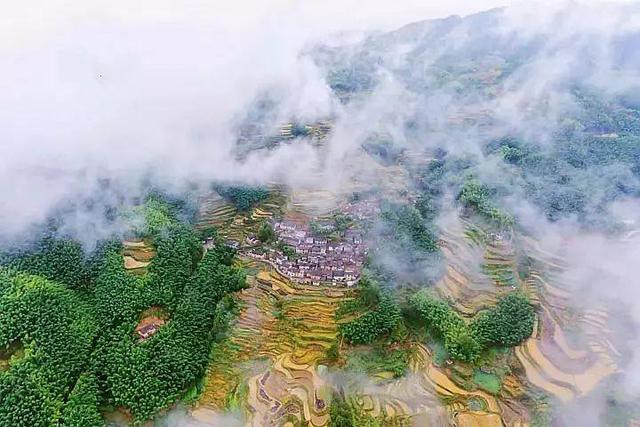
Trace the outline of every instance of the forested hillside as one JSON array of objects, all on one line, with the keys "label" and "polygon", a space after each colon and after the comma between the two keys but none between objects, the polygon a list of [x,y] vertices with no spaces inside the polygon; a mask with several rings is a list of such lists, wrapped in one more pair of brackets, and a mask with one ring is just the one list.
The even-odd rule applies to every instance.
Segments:
[{"label": "forested hillside", "polygon": [[[241,272],[232,266],[233,250],[219,245],[205,252],[190,225],[179,221],[180,213],[175,206],[154,195],[141,208],[146,219],[144,228],[137,231],[156,252],[146,271],[135,273],[125,270],[122,244],[117,241],[104,242],[89,257],[79,244],[71,240],[46,236],[30,250],[18,252],[4,257],[5,263],[0,269],[0,344],[3,363],[0,367],[0,424],[10,426],[39,426],[62,425],[83,427],[103,424],[102,413],[115,409],[127,410],[137,422],[147,420],[161,409],[168,407],[190,390],[196,390],[208,362],[212,340],[226,318],[224,297],[244,287],[244,278]],[[136,328],[149,310],[162,313],[163,321],[156,333],[143,340]]]}]

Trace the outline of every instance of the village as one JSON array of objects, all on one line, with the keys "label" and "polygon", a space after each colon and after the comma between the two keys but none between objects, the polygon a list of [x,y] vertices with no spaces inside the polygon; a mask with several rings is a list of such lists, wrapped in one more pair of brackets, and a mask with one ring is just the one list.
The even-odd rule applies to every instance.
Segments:
[{"label": "village", "polygon": [[[288,220],[271,222],[279,244],[268,248],[259,246],[259,240],[253,236],[247,237],[246,244],[251,248],[246,251],[246,255],[252,258],[269,262],[282,274],[296,282],[315,285],[352,286],[358,281],[368,253],[363,229],[353,225],[338,229],[331,221],[304,223]],[[340,207],[341,214],[360,225],[379,211],[377,204],[370,201],[348,203]]]}]

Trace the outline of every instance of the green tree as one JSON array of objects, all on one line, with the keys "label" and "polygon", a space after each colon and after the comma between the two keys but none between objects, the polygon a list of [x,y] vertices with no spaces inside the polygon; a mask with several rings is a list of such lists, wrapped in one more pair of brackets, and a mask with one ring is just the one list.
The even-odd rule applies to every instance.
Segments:
[{"label": "green tree", "polygon": [[209,239],[217,240],[218,238],[218,232],[216,227],[212,226],[208,226],[200,230],[198,234],[199,240],[204,241],[205,241]]},{"label": "green tree", "polygon": [[470,178],[465,181],[458,195],[458,200],[464,205],[473,209],[479,214],[490,220],[500,226],[510,226],[514,224],[514,220],[512,216],[497,207],[492,200],[492,193],[488,187],[475,178]]},{"label": "green tree", "polygon": [[62,283],[71,288],[87,290],[91,284],[86,267],[84,251],[79,243],[69,239],[58,239],[51,236],[47,236],[39,241],[34,249],[19,255],[9,262],[9,266],[22,271]]},{"label": "green tree", "polygon": [[223,197],[235,205],[238,210],[243,211],[248,211],[256,204],[269,196],[269,191],[263,187],[253,186],[224,186],[220,185],[216,187],[216,191]]},{"label": "green tree", "polygon": [[448,327],[444,334],[445,340],[445,347],[450,356],[454,359],[461,360],[467,362],[473,362],[479,355],[482,348],[471,332],[467,325],[457,323]]},{"label": "green tree", "polygon": [[258,239],[263,243],[268,243],[273,241],[277,238],[272,226],[265,220],[260,227],[257,234]]},{"label": "green tree", "polygon": [[97,382],[95,376],[84,372],[78,379],[65,405],[62,416],[64,426],[73,427],[98,427],[104,425],[104,422],[98,408],[99,400],[98,394],[99,392]]},{"label": "green tree", "polygon": [[514,346],[519,344],[532,335],[535,319],[535,313],[533,307],[525,296],[519,293],[511,293],[499,301],[496,307],[480,313],[474,320],[471,325],[472,331],[477,340],[484,345],[491,345]]},{"label": "green tree", "polygon": [[377,306],[354,320],[342,325],[340,329],[343,337],[349,342],[353,344],[369,344],[379,337],[391,333],[397,325],[401,318],[399,307],[390,295],[382,295]]},{"label": "green tree", "polygon": [[479,355],[481,347],[462,318],[445,302],[432,297],[424,290],[413,295],[409,302],[411,306],[426,326],[444,338],[445,347],[450,356],[455,359],[471,362],[475,360]]},{"label": "green tree", "polygon": [[336,393],[335,393],[332,398],[330,409],[330,416],[329,427],[357,427],[353,420],[352,410],[350,406],[342,396]]},{"label": "green tree", "polygon": [[11,365],[8,371],[0,374],[0,425],[32,427],[56,425],[60,423],[60,416],[65,400],[79,376],[89,362],[93,341],[97,333],[97,326],[94,321],[90,307],[75,291],[41,277],[0,268],[0,346],[7,347],[18,340],[24,345],[24,356]]}]

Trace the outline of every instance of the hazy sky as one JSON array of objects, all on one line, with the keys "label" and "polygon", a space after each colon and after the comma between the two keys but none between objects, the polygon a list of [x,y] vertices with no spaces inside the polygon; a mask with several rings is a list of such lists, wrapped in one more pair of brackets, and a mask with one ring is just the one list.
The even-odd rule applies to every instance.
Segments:
[{"label": "hazy sky", "polygon": [[[98,180],[108,176],[128,185],[127,194],[136,195],[141,178],[153,177],[174,186],[189,180],[204,181],[223,177],[267,181],[285,169],[289,176],[297,176],[289,159],[310,158],[310,153],[293,153],[282,150],[270,157],[238,165],[230,153],[234,140],[230,125],[263,88],[279,87],[278,101],[298,117],[321,117],[331,111],[332,96],[318,70],[298,53],[308,42],[334,32],[391,29],[415,21],[457,14],[463,15],[511,3],[507,1],[487,0],[434,2],[421,0],[368,1],[346,0],[268,1],[102,0],[45,0],[33,2],[7,2],[0,15],[0,88],[3,100],[0,110],[0,199],[12,201],[0,205],[0,233],[18,230],[45,217],[51,207],[78,194],[95,195]],[[541,26],[532,18],[565,2],[527,2],[518,10],[526,12],[519,17],[536,32]],[[594,26],[592,20],[577,18],[575,24]],[[305,165],[299,167],[304,176]]]},{"label": "hazy sky", "polygon": [[[268,1],[256,0],[219,1],[199,0],[141,0],[133,2],[122,0],[96,0],[89,2],[74,0],[50,0],[31,2],[11,2],[4,6],[0,22],[0,43],[13,45],[33,36],[53,29],[62,30],[71,26],[110,20],[125,22],[156,21],[168,19],[193,18],[212,20],[226,28],[243,28],[259,20],[270,19],[278,20],[284,17],[297,17],[310,29],[357,30],[372,28],[388,29],[415,20],[442,17],[454,14],[468,14],[492,8],[518,3],[512,0],[459,0],[437,1],[411,0],[305,0],[272,0]],[[602,3],[607,0],[581,0],[580,3]],[[629,0],[608,0],[618,2],[632,2]],[[558,2],[548,1],[548,5]],[[536,2],[540,8],[541,2]]]},{"label": "hazy sky", "polygon": [[4,44],[15,44],[33,36],[54,30],[63,31],[71,26],[110,21],[132,22],[155,21],[170,19],[194,18],[213,21],[224,28],[243,28],[262,20],[279,20],[286,17],[295,17],[300,20],[311,30],[320,28],[334,30],[358,30],[372,28],[390,28],[410,21],[445,16],[453,14],[466,14],[512,3],[512,1],[488,0],[453,0],[442,2],[415,0],[386,1],[382,0],[363,1],[359,0],[313,0],[307,1],[275,0],[265,1],[257,0],[215,1],[142,0],[134,2],[119,0],[97,0],[90,2],[81,2],[73,0],[52,0],[37,2],[12,2],[8,7],[4,7],[0,22],[1,39]]},{"label": "hazy sky", "polygon": [[11,2],[0,15],[0,82],[4,102],[0,109],[0,196],[12,202],[0,207],[0,233],[17,230],[44,217],[53,205],[75,194],[94,194],[98,177],[112,177],[131,187],[127,194],[137,194],[140,177],[151,172],[176,185],[188,179],[248,176],[258,180],[281,168],[282,160],[260,159],[259,166],[249,164],[244,171],[230,160],[229,149],[233,139],[228,133],[229,123],[262,87],[280,84],[288,89],[290,99],[284,101],[298,114],[321,115],[328,110],[328,90],[314,68],[298,59],[298,51],[310,40],[339,31],[392,28],[421,19],[480,10],[502,4],[496,1],[451,1],[446,4],[414,0],[393,2],[344,0],[316,1],[240,1],[108,0],[90,1],[53,0],[37,2]]}]

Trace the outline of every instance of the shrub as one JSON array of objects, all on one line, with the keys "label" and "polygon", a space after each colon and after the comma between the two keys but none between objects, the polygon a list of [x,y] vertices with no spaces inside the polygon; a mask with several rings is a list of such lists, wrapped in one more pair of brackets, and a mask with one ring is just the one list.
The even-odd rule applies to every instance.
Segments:
[{"label": "shrub", "polygon": [[513,293],[508,295],[499,301],[496,307],[481,313],[473,320],[471,327],[474,335],[478,341],[484,345],[491,345],[514,346],[519,344],[532,335],[535,318],[534,309],[524,295],[517,293]]},{"label": "shrub", "polygon": [[344,338],[349,342],[353,344],[369,344],[379,337],[392,332],[400,320],[400,311],[395,301],[389,296],[381,296],[377,307],[354,320],[341,326],[341,332]]},{"label": "shrub", "polygon": [[217,186],[216,189],[220,195],[235,205],[236,208],[241,211],[247,211],[259,202],[265,199],[269,196],[269,191],[263,187],[243,186]]}]

